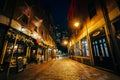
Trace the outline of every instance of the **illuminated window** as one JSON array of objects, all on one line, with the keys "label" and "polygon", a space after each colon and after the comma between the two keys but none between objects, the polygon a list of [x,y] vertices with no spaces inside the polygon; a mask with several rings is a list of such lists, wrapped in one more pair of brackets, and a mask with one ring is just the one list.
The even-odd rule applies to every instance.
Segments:
[{"label": "illuminated window", "polygon": [[79,42],[77,42],[76,45],[76,50],[75,48],[76,55],[80,55],[80,53]]},{"label": "illuminated window", "polygon": [[96,51],[95,45],[93,45],[94,53],[95,51],[95,56],[97,56]]},{"label": "illuminated window", "polygon": [[109,57],[109,54],[108,49],[106,43],[104,43],[105,53],[106,53],[106,57]]},{"label": "illuminated window", "polygon": [[89,56],[89,52],[87,40],[88,39],[84,38],[80,41],[82,41],[81,45],[82,43],[82,55],[85,56]]},{"label": "illuminated window", "polygon": [[101,52],[102,52],[102,56],[105,57],[104,48],[103,50],[103,46],[104,45],[100,44]]},{"label": "illuminated window", "polygon": [[96,45],[97,55],[97,56],[101,56],[99,54],[99,50],[98,45]]}]

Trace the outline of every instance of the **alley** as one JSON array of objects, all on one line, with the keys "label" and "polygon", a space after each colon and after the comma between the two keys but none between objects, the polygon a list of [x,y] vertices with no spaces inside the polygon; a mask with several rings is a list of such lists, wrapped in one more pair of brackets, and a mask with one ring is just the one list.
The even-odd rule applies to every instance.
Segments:
[{"label": "alley", "polygon": [[88,66],[72,60],[67,58],[63,58],[65,59],[60,59],[52,60],[48,62],[41,64],[29,64],[25,70],[19,73],[12,75],[11,76],[10,80],[119,80],[120,78],[120,77],[111,73],[104,71]]}]

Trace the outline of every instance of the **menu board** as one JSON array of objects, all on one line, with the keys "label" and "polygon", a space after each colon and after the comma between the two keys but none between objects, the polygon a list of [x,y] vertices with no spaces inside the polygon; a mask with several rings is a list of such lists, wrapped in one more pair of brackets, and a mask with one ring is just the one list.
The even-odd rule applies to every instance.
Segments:
[{"label": "menu board", "polygon": [[17,66],[18,72],[23,71],[23,58],[22,57],[18,57],[17,60]]}]

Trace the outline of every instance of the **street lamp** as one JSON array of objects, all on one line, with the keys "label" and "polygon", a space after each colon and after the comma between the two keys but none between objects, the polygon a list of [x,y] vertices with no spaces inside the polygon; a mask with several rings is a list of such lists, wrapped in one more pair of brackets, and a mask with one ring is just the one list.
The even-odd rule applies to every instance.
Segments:
[{"label": "street lamp", "polygon": [[74,25],[76,28],[79,26],[79,22],[75,22]]},{"label": "street lamp", "polygon": [[76,34],[77,36],[77,29],[80,25],[80,23],[79,22],[75,22],[74,25],[74,26],[76,29],[75,28]]},{"label": "street lamp", "polygon": [[[62,42],[62,44],[64,47],[64,51],[67,52],[68,52],[67,45],[68,44],[68,40],[64,39]],[[66,55],[68,55],[67,53]]]},{"label": "street lamp", "polygon": [[64,45],[67,45],[68,41],[66,39],[64,42]]}]

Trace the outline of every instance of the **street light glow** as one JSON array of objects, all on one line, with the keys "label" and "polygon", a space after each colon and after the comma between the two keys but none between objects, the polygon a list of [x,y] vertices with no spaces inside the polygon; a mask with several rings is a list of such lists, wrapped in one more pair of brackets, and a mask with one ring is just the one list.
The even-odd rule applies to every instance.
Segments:
[{"label": "street light glow", "polygon": [[64,45],[67,45],[68,42],[66,41],[64,41]]},{"label": "street light glow", "polygon": [[77,27],[79,26],[79,22],[75,22],[74,26]]}]

